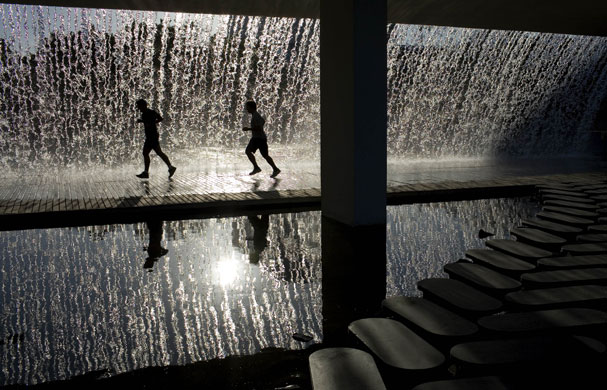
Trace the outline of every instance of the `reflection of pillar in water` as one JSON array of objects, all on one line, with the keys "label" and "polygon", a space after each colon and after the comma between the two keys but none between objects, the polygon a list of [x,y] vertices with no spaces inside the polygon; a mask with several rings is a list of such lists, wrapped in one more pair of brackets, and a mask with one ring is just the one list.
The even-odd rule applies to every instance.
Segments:
[{"label": "reflection of pillar in water", "polygon": [[343,345],[349,323],[357,319],[376,315],[386,294],[386,225],[377,225],[358,227],[349,227],[323,216],[322,221],[322,273],[323,327],[324,343],[328,345]]}]

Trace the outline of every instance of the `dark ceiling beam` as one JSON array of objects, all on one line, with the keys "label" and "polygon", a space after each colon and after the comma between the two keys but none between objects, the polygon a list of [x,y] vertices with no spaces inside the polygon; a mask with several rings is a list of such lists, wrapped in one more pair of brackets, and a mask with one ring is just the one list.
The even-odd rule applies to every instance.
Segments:
[{"label": "dark ceiling beam", "polygon": [[[388,0],[388,21],[396,23],[463,27],[489,29],[527,31],[584,35],[607,36],[607,1],[587,0]],[[309,18],[318,18],[320,0],[125,0],[17,0],[10,3],[56,6],[164,11],[179,12],[284,17]]]}]

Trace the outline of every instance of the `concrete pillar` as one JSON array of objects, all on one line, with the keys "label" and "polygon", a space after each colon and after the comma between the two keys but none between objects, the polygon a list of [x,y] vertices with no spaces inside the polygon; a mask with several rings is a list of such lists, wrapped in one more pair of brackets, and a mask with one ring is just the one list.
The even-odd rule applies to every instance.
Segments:
[{"label": "concrete pillar", "polygon": [[386,198],[387,68],[386,0],[320,0],[321,138],[321,183],[323,216],[351,226],[386,224]]},{"label": "concrete pillar", "polygon": [[386,290],[386,210],[387,56],[386,0],[320,0],[321,111],[321,155],[322,235],[323,342],[328,345],[342,345],[346,342],[347,328],[351,321],[374,314],[379,309]]},{"label": "concrete pillar", "polygon": [[352,227],[343,224],[326,217],[322,217],[322,290],[323,344],[330,346],[343,346],[347,344],[348,326],[352,321],[363,318],[377,316],[380,312],[382,300],[386,297],[386,230],[384,225],[372,225]]}]

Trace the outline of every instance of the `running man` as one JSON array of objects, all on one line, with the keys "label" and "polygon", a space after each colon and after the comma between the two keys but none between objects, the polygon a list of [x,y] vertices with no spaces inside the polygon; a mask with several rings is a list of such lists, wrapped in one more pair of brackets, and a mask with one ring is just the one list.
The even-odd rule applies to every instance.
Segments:
[{"label": "running man", "polygon": [[173,176],[176,170],[176,167],[172,166],[167,155],[162,152],[159,142],[159,135],[157,127],[157,123],[161,122],[163,119],[160,114],[153,110],[148,108],[147,102],[143,99],[139,99],[136,103],[137,108],[141,111],[141,118],[136,122],[144,124],[145,140],[143,148],[144,164],[144,171],[136,176],[143,179],[149,178],[150,155],[149,155],[152,150],[168,165],[169,178]]},{"label": "running man", "polygon": [[281,171],[275,164],[273,160],[268,153],[268,149],[267,138],[263,128],[265,121],[262,116],[258,112],[256,103],[253,101],[249,101],[244,105],[248,113],[252,114],[250,127],[243,127],[243,131],[251,131],[252,133],[251,138],[245,152],[247,156],[253,165],[253,169],[248,175],[254,175],[262,171],[256,162],[254,154],[258,149],[264,158],[273,169],[272,175],[270,177],[275,178]]}]

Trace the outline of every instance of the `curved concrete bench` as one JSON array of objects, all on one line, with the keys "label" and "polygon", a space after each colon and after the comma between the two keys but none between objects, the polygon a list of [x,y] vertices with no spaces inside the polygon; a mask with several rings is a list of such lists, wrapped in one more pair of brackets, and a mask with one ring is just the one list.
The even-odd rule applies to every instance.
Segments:
[{"label": "curved concrete bench", "polygon": [[537,336],[510,339],[478,341],[459,344],[453,347],[450,352],[452,359],[460,365],[472,368],[491,369],[513,368],[522,366],[537,365],[550,366],[554,363],[558,363],[560,367],[567,363],[573,363],[599,358],[605,351],[605,345],[595,339],[579,336],[559,336],[547,337]]},{"label": "curved concrete bench", "polygon": [[504,296],[507,293],[515,291],[521,288],[521,283],[517,280],[513,279],[483,266],[476,264],[464,262],[446,264],[443,268],[450,278],[461,281],[490,295]]},{"label": "curved concrete bench", "polygon": [[590,204],[573,202],[558,200],[546,200],[542,203],[545,205],[565,207],[591,211],[601,208],[600,204]]},{"label": "curved concrete bench", "polygon": [[576,241],[581,242],[589,243],[596,242],[607,242],[607,233],[587,233],[589,234],[584,234],[576,236]]},{"label": "curved concrete bench", "polygon": [[508,381],[497,376],[484,376],[478,377],[453,379],[430,382],[424,383],[416,386],[411,390],[514,390],[520,388],[518,384]]},{"label": "curved concrete bench", "polygon": [[538,229],[526,227],[518,227],[510,230],[511,234],[516,237],[518,241],[532,245],[553,252],[559,251],[561,246],[567,243],[566,239]]},{"label": "curved concrete bench", "polygon": [[607,255],[589,255],[585,256],[565,256],[540,259],[537,264],[539,269],[543,271],[546,270],[557,270],[583,268],[600,268],[607,267]]},{"label": "curved concrete bench", "polygon": [[439,351],[401,323],[392,319],[380,318],[365,318],[351,323],[347,329],[357,338],[381,361],[388,366],[402,370],[419,372],[437,368],[445,364],[445,356]]},{"label": "curved concrete bench", "polygon": [[492,249],[497,250],[514,257],[535,263],[539,259],[552,256],[552,252],[547,251],[518,241],[502,239],[486,240],[485,244]]},{"label": "curved concrete bench", "polygon": [[414,297],[395,296],[390,298],[385,299],[382,303],[382,307],[415,326],[432,336],[442,338],[463,338],[473,335],[478,332],[478,326],[472,322],[424,298]]},{"label": "curved concrete bench", "polygon": [[477,317],[497,312],[502,309],[502,302],[463,283],[456,280],[436,278],[420,280],[417,284],[418,289],[423,292],[424,298],[430,299],[455,311],[465,316]]},{"label": "curved concrete bench", "polygon": [[591,211],[572,208],[555,206],[548,206],[541,208],[546,211],[552,212],[584,218],[595,220],[601,215],[598,211]]},{"label": "curved concrete bench", "polygon": [[498,272],[511,276],[520,277],[521,274],[532,271],[537,267],[530,263],[491,249],[471,249],[465,252],[466,256],[471,259],[476,263],[481,264]]},{"label": "curved concrete bench", "polygon": [[607,286],[589,285],[577,286],[530,290],[526,290],[510,293],[505,296],[505,301],[523,310],[536,310],[552,308],[579,307],[586,307],[603,309],[607,309]]},{"label": "curved concrete bench", "polygon": [[500,333],[512,334],[529,332],[548,331],[564,331],[571,332],[594,329],[607,326],[607,313],[599,310],[584,308],[566,308],[564,309],[558,309],[501,314],[497,315],[483,317],[478,320],[478,325],[487,330]]},{"label": "curved concrete bench", "polygon": [[345,389],[368,390],[387,390],[374,361],[371,355],[361,350],[350,348],[326,348],[315,352],[309,356],[309,364],[313,389],[316,390],[340,390]]},{"label": "curved concrete bench", "polygon": [[538,218],[557,223],[570,226],[574,226],[584,228],[595,223],[595,221],[591,219],[586,218],[574,217],[574,216],[547,211],[541,211],[536,214]]},{"label": "curved concrete bench", "polygon": [[562,251],[570,254],[574,256],[587,255],[592,255],[607,254],[607,243],[583,243],[579,244],[571,244],[562,246]]},{"label": "curved concrete bench", "polygon": [[525,226],[536,228],[558,236],[568,239],[573,239],[575,236],[584,232],[582,228],[565,225],[552,222],[544,220],[531,218],[532,219],[528,219],[522,220],[522,224]]},{"label": "curved concrete bench", "polygon": [[545,288],[560,287],[580,285],[607,285],[607,268],[585,268],[581,269],[573,269],[549,271],[544,271],[540,272],[523,274],[521,277],[521,282],[525,288]]}]

